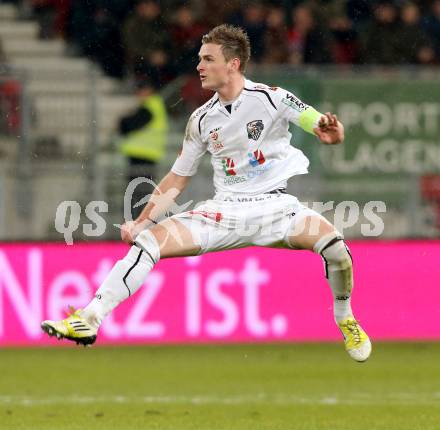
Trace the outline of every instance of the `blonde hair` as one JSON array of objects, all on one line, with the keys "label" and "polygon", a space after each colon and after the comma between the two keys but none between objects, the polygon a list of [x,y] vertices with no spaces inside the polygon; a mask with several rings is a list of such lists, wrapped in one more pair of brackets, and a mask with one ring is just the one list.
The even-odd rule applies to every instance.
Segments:
[{"label": "blonde hair", "polygon": [[250,42],[247,33],[242,28],[227,24],[223,24],[214,28],[207,34],[202,37],[202,44],[211,43],[221,45],[223,54],[227,62],[228,61],[234,58],[238,58],[240,61],[240,72],[244,73],[247,63],[250,58]]}]

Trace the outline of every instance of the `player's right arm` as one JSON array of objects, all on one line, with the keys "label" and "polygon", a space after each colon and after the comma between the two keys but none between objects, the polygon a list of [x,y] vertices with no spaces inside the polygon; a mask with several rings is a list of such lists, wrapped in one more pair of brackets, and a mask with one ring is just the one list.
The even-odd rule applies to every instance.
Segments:
[{"label": "player's right arm", "polygon": [[126,222],[121,229],[121,236],[123,241],[129,244],[132,244],[137,235],[143,230],[157,224],[157,220],[166,212],[188,185],[192,176],[196,173],[202,157],[207,149],[200,136],[199,123],[199,117],[196,111],[189,119],[186,129],[182,149],[171,170],[162,180],[156,188],[147,204],[139,216],[135,221]]},{"label": "player's right arm", "polygon": [[131,245],[140,232],[156,224],[158,219],[165,213],[187,186],[191,178],[188,176],[181,176],[170,171],[161,181],[154,191],[151,197],[139,216],[136,220],[126,222],[121,228],[121,239],[125,242]]}]

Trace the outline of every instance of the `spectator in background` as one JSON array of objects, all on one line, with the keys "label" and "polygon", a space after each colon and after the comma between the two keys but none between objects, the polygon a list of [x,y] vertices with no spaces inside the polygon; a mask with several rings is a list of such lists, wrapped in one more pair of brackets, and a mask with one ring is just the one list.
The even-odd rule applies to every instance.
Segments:
[{"label": "spectator in background", "polygon": [[292,27],[288,33],[289,59],[290,64],[299,65],[305,63],[317,63],[319,64],[331,62],[330,48],[331,44],[331,38],[327,30],[318,24],[310,7],[305,4],[301,4],[292,11]]},{"label": "spectator in background", "polygon": [[435,60],[436,55],[431,42],[422,28],[420,11],[418,6],[411,2],[409,2],[404,4],[401,10],[401,25],[399,30],[399,34],[401,45],[400,53],[402,62],[410,64],[432,64]]},{"label": "spectator in background", "polygon": [[68,14],[71,8],[71,0],[31,0],[31,5],[33,13],[39,24],[39,37],[42,39],[51,39],[59,36],[63,36],[64,34],[65,27]]},{"label": "spectator in background", "polygon": [[436,58],[440,60],[440,0],[434,0],[431,7],[431,13],[424,19],[423,26],[428,36],[431,40],[436,54]]},{"label": "spectator in background", "polygon": [[193,0],[192,3],[193,10],[202,10],[202,21],[209,29],[226,21],[236,21],[240,18],[243,5],[243,0],[230,0],[226,1],[212,0]]},{"label": "spectator in background", "polygon": [[264,39],[264,53],[263,62],[269,64],[280,64],[287,63],[289,54],[287,41],[288,37],[286,24],[285,21],[285,13],[283,8],[279,7],[271,7],[268,11],[266,22],[266,31]]},{"label": "spectator in background", "polygon": [[94,42],[96,37],[95,22],[94,18],[96,7],[96,2],[88,1],[73,2],[69,20],[69,30],[68,35],[71,41],[80,52],[82,54],[88,57],[93,57],[95,54],[96,48]]},{"label": "spectator in background", "polygon": [[128,4],[119,0],[119,6],[116,4],[117,0],[110,1],[106,0],[98,0],[94,15],[95,31],[96,36],[95,41],[95,50],[94,57],[101,66],[104,71],[109,75],[113,77],[122,78],[125,72],[124,63],[125,56],[122,44],[120,26],[120,20],[128,11]]},{"label": "spectator in background", "polygon": [[[168,128],[168,119],[165,104],[161,95],[156,91],[157,89],[152,81],[146,79],[138,82],[138,86],[137,95],[139,99],[139,106],[135,111],[122,118],[119,124],[119,131],[122,138],[120,146],[121,151],[127,158],[129,163],[128,182],[140,176],[154,180],[156,176],[156,167],[165,155],[165,151]],[[149,184],[144,183],[136,187],[133,198],[135,204],[144,197],[153,191],[153,187]],[[137,217],[143,206],[142,204],[139,208],[135,208],[133,214]]]},{"label": "spectator in background", "polygon": [[374,7],[374,19],[368,26],[362,36],[362,62],[370,64],[375,64],[390,65],[402,63],[401,51],[400,32],[400,28],[398,20],[398,11],[395,5],[389,0],[377,2]]},{"label": "spectator in background", "polygon": [[170,30],[173,48],[173,54],[176,70],[180,74],[192,73],[195,69],[198,59],[198,54],[201,37],[207,31],[208,27],[196,21],[192,9],[186,5],[181,5],[176,12]]},{"label": "spectator in background", "polygon": [[121,38],[119,21],[128,13],[130,6],[129,0],[90,0],[88,1],[76,1],[72,3],[72,8],[68,27],[69,29],[69,36],[72,41],[79,49],[82,54],[99,63],[101,67],[109,76],[121,78],[125,72],[124,61],[124,52],[121,45]]},{"label": "spectator in background", "polygon": [[[11,77],[7,74],[0,82],[0,135],[18,135],[21,124],[21,94],[22,88],[20,80],[17,78]],[[7,68],[7,64],[8,59],[6,54],[3,49],[2,41],[0,38],[0,66],[4,66],[1,68]]]},{"label": "spectator in background", "polygon": [[[229,0],[223,3],[216,0],[161,0],[21,0],[32,7],[41,24],[41,36],[47,38],[60,35],[68,36],[84,55],[99,63],[107,75],[122,78],[128,70],[130,77],[142,80],[146,75],[158,85],[165,84],[175,77],[192,71],[197,60],[198,42],[206,29],[225,21],[241,27],[248,33],[252,46],[252,61],[256,63],[283,64],[321,64],[326,63],[349,64],[358,63],[394,65],[399,64],[438,64],[440,56],[440,0],[394,0],[259,0]],[[197,85],[189,84],[190,93],[198,92],[201,100],[204,96]],[[402,7],[401,22],[396,4]],[[197,20],[194,12],[198,11],[201,21]]]},{"label": "spectator in background", "polygon": [[346,13],[349,20],[353,23],[353,27],[358,31],[362,31],[371,19],[372,11],[372,1],[368,0],[347,0],[346,5]]},{"label": "spectator in background", "polygon": [[125,50],[127,63],[129,72],[133,74],[135,78],[141,80],[146,77],[153,81],[155,85],[159,86],[164,84],[173,78],[175,74],[172,68],[170,56],[171,48],[171,41],[165,25],[161,18],[161,8],[159,2],[155,0],[138,0],[133,14],[129,16],[123,26],[123,42]]},{"label": "spectator in background", "polygon": [[262,61],[265,49],[265,36],[267,28],[265,17],[265,9],[262,3],[258,1],[251,1],[246,3],[246,6],[241,8],[241,10],[236,14],[228,19],[228,23],[241,27],[245,30],[249,38],[251,46],[251,61],[258,63]]},{"label": "spectator in background", "polygon": [[353,21],[348,18],[347,13],[347,2],[343,0],[334,0],[328,2],[320,8],[321,15],[320,22],[326,22],[332,36],[331,51],[332,49],[331,56],[334,63],[341,64],[352,64],[358,62],[359,54],[358,32],[354,26]]}]

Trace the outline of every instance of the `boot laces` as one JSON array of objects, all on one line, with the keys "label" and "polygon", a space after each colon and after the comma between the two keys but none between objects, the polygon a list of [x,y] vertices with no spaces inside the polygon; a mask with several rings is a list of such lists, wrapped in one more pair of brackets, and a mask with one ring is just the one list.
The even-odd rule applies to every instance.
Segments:
[{"label": "boot laces", "polygon": [[73,306],[69,305],[68,308],[67,312],[66,310],[67,317],[74,316],[78,316],[78,311],[79,313],[80,309],[75,309]]},{"label": "boot laces", "polygon": [[361,336],[360,329],[359,325],[357,321],[348,321],[348,322],[343,325],[347,328],[347,329],[352,335],[355,343],[357,343],[357,344],[361,342]]}]

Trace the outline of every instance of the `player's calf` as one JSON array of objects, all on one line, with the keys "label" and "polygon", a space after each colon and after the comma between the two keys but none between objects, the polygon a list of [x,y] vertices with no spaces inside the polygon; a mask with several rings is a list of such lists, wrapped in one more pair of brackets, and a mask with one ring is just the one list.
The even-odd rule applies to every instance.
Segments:
[{"label": "player's calf", "polygon": [[347,246],[344,242],[343,237],[336,230],[323,236],[317,241],[314,247],[314,251],[320,254],[324,262],[325,268],[325,274],[333,293],[334,303],[334,315],[337,323],[352,315],[351,304],[351,294],[353,287],[353,282],[352,259]]},{"label": "player's calf", "polygon": [[153,234],[150,231],[146,230],[140,234],[136,240],[136,245],[132,246],[127,255],[116,263],[104,281],[96,292],[94,299],[84,308],[83,314],[92,326],[98,328],[104,318],[117,306],[123,301],[135,293],[143,284],[148,274],[160,258],[160,252],[159,245]]},{"label": "player's calf", "polygon": [[353,287],[353,279],[352,258],[348,248],[344,241],[342,235],[335,231],[322,236],[314,246],[314,251],[320,254],[324,262],[326,275],[333,293],[334,303],[334,314],[335,320],[344,337],[345,345],[347,351],[351,357],[357,361],[363,361],[367,360],[371,353],[371,343],[367,335],[353,316],[351,306],[351,295]]},{"label": "player's calf", "polygon": [[95,341],[98,329],[104,318],[119,304],[137,291],[143,284],[148,274],[160,257],[160,251],[159,246],[153,234],[149,231],[143,231],[136,240],[137,245],[132,246],[127,255],[116,263],[98,290],[92,301],[81,311],[75,312],[65,319],[60,321],[47,320],[42,323],[42,329],[50,336],[55,336],[59,339],[63,338],[84,344],[90,344]]}]

